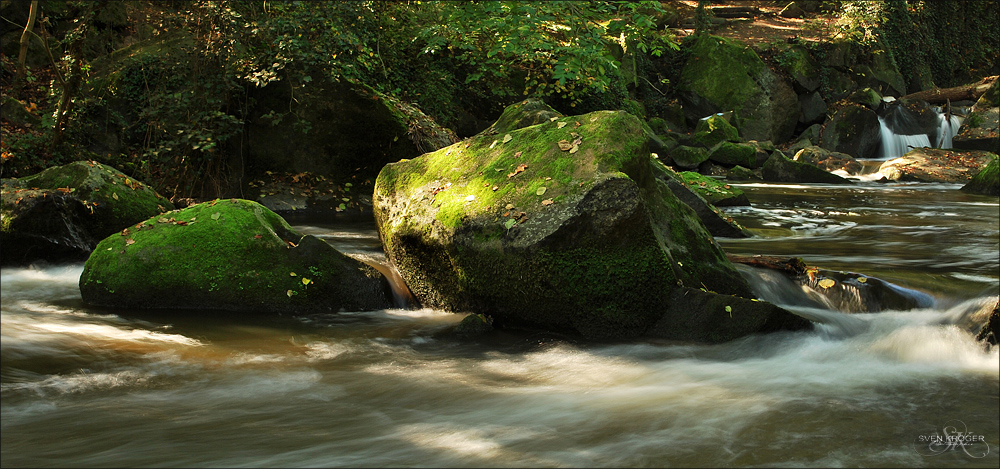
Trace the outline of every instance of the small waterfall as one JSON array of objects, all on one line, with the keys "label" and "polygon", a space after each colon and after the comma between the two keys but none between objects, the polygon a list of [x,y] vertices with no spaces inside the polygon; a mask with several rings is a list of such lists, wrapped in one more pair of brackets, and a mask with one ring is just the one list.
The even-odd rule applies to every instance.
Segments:
[{"label": "small waterfall", "polygon": [[929,147],[947,149],[952,147],[952,139],[957,134],[963,118],[949,112],[943,112],[941,108],[928,106],[915,111],[909,107],[897,101],[887,101],[883,107],[879,117],[881,146],[879,160],[887,160],[897,158],[902,156],[914,148]]}]

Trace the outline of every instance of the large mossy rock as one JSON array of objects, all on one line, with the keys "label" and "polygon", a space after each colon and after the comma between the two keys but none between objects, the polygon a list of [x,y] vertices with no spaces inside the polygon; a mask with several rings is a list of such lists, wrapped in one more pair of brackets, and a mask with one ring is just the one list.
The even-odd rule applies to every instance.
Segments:
[{"label": "large mossy rock", "polygon": [[863,165],[848,154],[830,151],[817,146],[808,146],[798,151],[797,151],[792,159],[795,161],[812,164],[826,171],[831,172],[840,170],[852,175],[860,174],[863,170]]},{"label": "large mossy rock", "polygon": [[109,166],[91,161],[78,161],[66,165],[50,168],[37,174],[18,179],[4,179],[2,183],[2,196],[0,238],[3,248],[0,257],[2,264],[21,264],[37,260],[57,261],[85,259],[100,240],[128,226],[175,207],[170,202],[145,184],[130,177]]},{"label": "large mossy rock", "polygon": [[734,111],[733,118],[742,138],[746,140],[769,140],[780,144],[792,137],[799,117],[798,98],[791,86],[782,78],[770,70],[754,51],[740,42],[708,35],[695,38],[689,47],[690,57],[682,70],[678,90],[683,103],[687,119],[692,122],[703,117],[723,111]]},{"label": "large mossy rock", "polygon": [[779,151],[774,151],[762,167],[762,176],[765,181],[776,182],[811,183],[846,184],[851,184],[850,180],[828,172],[813,164],[791,160]]},{"label": "large mossy rock", "polygon": [[[622,111],[599,111],[584,115],[567,117],[498,135],[481,135],[415,159],[386,165],[375,182],[374,211],[384,248],[415,296],[424,306],[490,315],[500,327],[526,327],[567,332],[600,339],[636,337],[648,332],[674,300],[672,291],[680,285],[709,289],[724,295],[750,296],[749,288],[695,215],[653,174],[647,136],[639,119]],[[736,315],[719,320],[732,321],[741,334],[753,333],[758,320]],[[706,313],[697,309],[688,309],[691,316]]]},{"label": "large mossy rock", "polygon": [[235,311],[253,313],[314,313],[371,310],[391,307],[391,293],[384,277],[373,268],[343,255],[325,242],[311,235],[302,235],[294,231],[283,218],[255,202],[239,199],[227,199],[203,203],[148,219],[104,239],[87,260],[79,282],[84,303],[105,307]]},{"label": "large mossy rock", "polygon": [[881,140],[878,116],[875,112],[860,105],[853,104],[841,108],[824,126],[821,136],[820,146],[825,149],[836,152],[845,153],[856,158],[873,158],[878,156]]},{"label": "large mossy rock", "polygon": [[530,126],[550,121],[553,118],[563,117],[563,114],[552,108],[542,100],[535,98],[530,98],[507,107],[501,115],[485,132],[491,134],[504,134],[511,131]]},{"label": "large mossy rock", "polygon": [[889,180],[898,181],[961,183],[967,183],[992,161],[996,161],[997,155],[989,152],[973,150],[965,151],[946,149],[924,148],[915,148],[901,157],[886,161],[879,168],[879,172]]},{"label": "large mossy rock", "polygon": [[966,185],[961,188],[962,191],[972,193],[996,196],[1000,195],[1000,160],[995,158],[979,171]]}]

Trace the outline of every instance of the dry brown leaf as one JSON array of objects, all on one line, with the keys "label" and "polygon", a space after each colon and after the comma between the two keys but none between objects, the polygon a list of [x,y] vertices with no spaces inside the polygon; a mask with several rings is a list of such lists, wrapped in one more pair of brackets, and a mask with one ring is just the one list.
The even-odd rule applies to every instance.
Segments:
[{"label": "dry brown leaf", "polygon": [[563,151],[567,151],[571,149],[572,145],[569,141],[565,140],[560,140],[558,143],[559,148]]},{"label": "dry brown leaf", "polygon": [[546,199],[541,202],[542,205],[545,206],[551,205],[555,202],[551,199]]}]

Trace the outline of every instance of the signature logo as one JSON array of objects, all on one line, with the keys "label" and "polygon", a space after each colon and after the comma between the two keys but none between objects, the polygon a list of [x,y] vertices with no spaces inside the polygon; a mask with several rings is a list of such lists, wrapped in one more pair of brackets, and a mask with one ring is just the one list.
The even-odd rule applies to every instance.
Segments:
[{"label": "signature logo", "polygon": [[965,423],[960,420],[951,420],[944,425],[940,432],[936,431],[931,434],[919,434],[914,441],[914,448],[919,455],[926,456],[935,456],[951,451],[961,451],[971,458],[982,458],[989,454],[990,450],[989,444],[985,440],[985,436],[969,431]]}]

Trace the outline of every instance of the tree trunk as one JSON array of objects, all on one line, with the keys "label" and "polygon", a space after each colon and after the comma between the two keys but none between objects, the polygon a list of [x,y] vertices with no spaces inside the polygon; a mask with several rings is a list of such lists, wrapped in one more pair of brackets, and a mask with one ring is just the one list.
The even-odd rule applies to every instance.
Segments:
[{"label": "tree trunk", "polygon": [[900,99],[916,99],[923,100],[932,104],[944,104],[950,101],[973,100],[977,100],[981,95],[987,91],[992,84],[998,77],[992,76],[983,79],[976,83],[943,89],[937,88],[921,91],[904,96]]},{"label": "tree trunk", "polygon": [[37,14],[38,6],[38,0],[32,0],[29,11],[29,18],[20,38],[20,48],[18,60],[18,78],[24,77],[25,73],[25,64],[27,51],[31,33],[32,31]]}]

